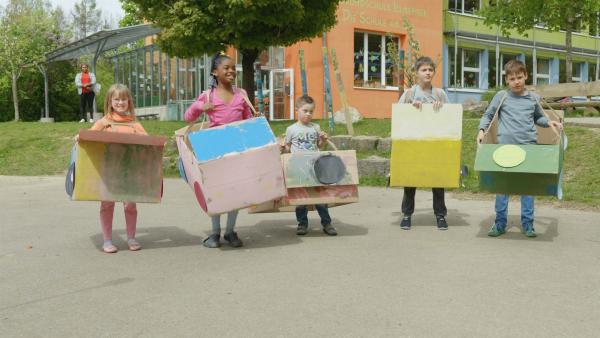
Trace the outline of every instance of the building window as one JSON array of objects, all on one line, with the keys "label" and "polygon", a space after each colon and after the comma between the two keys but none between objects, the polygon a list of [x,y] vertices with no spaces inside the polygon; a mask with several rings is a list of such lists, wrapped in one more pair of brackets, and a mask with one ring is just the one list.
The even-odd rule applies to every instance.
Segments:
[{"label": "building window", "polygon": [[582,68],[582,64],[573,62],[572,65],[572,82],[582,82],[581,72]]},{"label": "building window", "polygon": [[460,13],[464,13],[473,14],[480,9],[481,5],[480,0],[449,0],[449,11]]},{"label": "building window", "polygon": [[499,86],[499,79],[496,77],[498,76],[496,64],[496,55],[495,51],[489,51],[488,66],[488,88],[494,88],[498,86]]},{"label": "building window", "polygon": [[537,62],[537,67],[536,72],[535,85],[542,85],[549,84],[550,80],[550,60],[548,59],[539,59],[538,57]]},{"label": "building window", "polygon": [[355,32],[354,37],[354,87],[379,88],[393,88],[398,86],[397,79],[393,74],[393,62],[391,56],[387,51],[387,44],[393,41],[397,46],[398,42],[398,37],[388,37],[384,35],[360,32]]},{"label": "building window", "polygon": [[472,50],[462,50],[462,77],[463,88],[479,88],[480,67],[479,64],[480,63],[479,56],[480,52]]},{"label": "building window", "polygon": [[[458,48],[457,54],[458,58],[456,70],[456,75],[454,72],[455,65],[454,58],[454,53],[451,49],[450,56],[450,86],[457,88],[480,88],[479,82],[481,69],[480,64],[480,51]],[[456,84],[455,81],[455,76],[456,78]]]},{"label": "building window", "polygon": [[596,76],[597,66],[598,65],[590,63],[589,65],[588,72],[588,81],[591,82],[595,81],[597,80]]}]

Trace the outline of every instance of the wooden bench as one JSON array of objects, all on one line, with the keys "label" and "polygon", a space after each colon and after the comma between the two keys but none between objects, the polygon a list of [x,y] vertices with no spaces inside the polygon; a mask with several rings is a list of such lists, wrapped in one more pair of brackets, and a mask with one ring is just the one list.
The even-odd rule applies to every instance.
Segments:
[{"label": "wooden bench", "polygon": [[[544,108],[558,108],[562,109],[567,108],[583,108],[596,110],[596,107],[600,107],[600,100],[593,100],[594,97],[600,97],[600,81],[595,81],[593,82],[569,83],[544,85],[540,86],[530,86],[528,89],[540,95],[543,100],[548,101],[543,104]],[[587,99],[581,101],[559,102],[555,101],[566,97],[584,97]]]}]

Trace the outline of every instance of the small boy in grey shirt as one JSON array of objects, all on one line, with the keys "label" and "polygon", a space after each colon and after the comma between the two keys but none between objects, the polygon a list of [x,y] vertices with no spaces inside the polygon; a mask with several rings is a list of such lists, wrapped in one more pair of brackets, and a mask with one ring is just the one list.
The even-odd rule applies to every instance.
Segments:
[{"label": "small boy in grey shirt", "polygon": [[[327,134],[321,131],[319,125],[311,122],[313,113],[315,108],[314,99],[308,95],[304,95],[296,101],[296,112],[298,116],[298,121],[286,129],[285,140],[285,147],[292,152],[319,151],[319,148],[327,138]],[[337,231],[331,224],[331,218],[328,211],[328,206],[325,204],[319,205],[318,203],[315,207],[321,219],[321,223],[324,233],[330,236],[337,236]],[[298,222],[297,235],[306,235],[308,232],[308,206],[296,206],[296,217]]]}]

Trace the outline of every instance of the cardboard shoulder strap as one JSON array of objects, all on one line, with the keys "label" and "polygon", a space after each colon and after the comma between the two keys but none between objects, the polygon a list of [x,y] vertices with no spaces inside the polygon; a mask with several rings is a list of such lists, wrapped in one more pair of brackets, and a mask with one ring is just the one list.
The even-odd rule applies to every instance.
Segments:
[{"label": "cardboard shoulder strap", "polygon": [[500,110],[502,106],[508,95],[508,92],[505,92],[502,98],[499,103],[497,108],[484,134],[482,142],[488,144],[493,144],[497,143],[498,121]]},{"label": "cardboard shoulder strap", "polygon": [[[415,92],[412,87],[408,89],[407,89],[405,93],[405,102],[403,103],[412,103],[414,99],[414,92]],[[438,101],[443,102],[442,97],[441,92],[440,94],[441,89],[433,87],[432,88],[432,94]]]}]

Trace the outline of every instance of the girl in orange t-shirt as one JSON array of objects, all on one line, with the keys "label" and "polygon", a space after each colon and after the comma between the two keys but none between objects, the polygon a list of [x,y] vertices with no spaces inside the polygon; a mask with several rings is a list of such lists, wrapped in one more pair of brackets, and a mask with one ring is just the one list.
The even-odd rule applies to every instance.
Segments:
[{"label": "girl in orange t-shirt", "polygon": [[[110,87],[106,95],[104,107],[105,116],[94,124],[90,130],[106,131],[110,131],[122,133],[135,133],[148,135],[140,123],[136,121],[133,102],[131,92],[125,85],[119,84],[115,84]],[[113,253],[117,252],[117,248],[112,244],[112,231],[114,208],[115,202],[111,201],[102,201],[100,208],[100,219],[104,238],[103,251],[107,253]],[[136,202],[124,202],[124,208],[126,224],[127,242],[129,250],[136,251],[141,249],[141,245],[135,238],[137,218]]]}]

